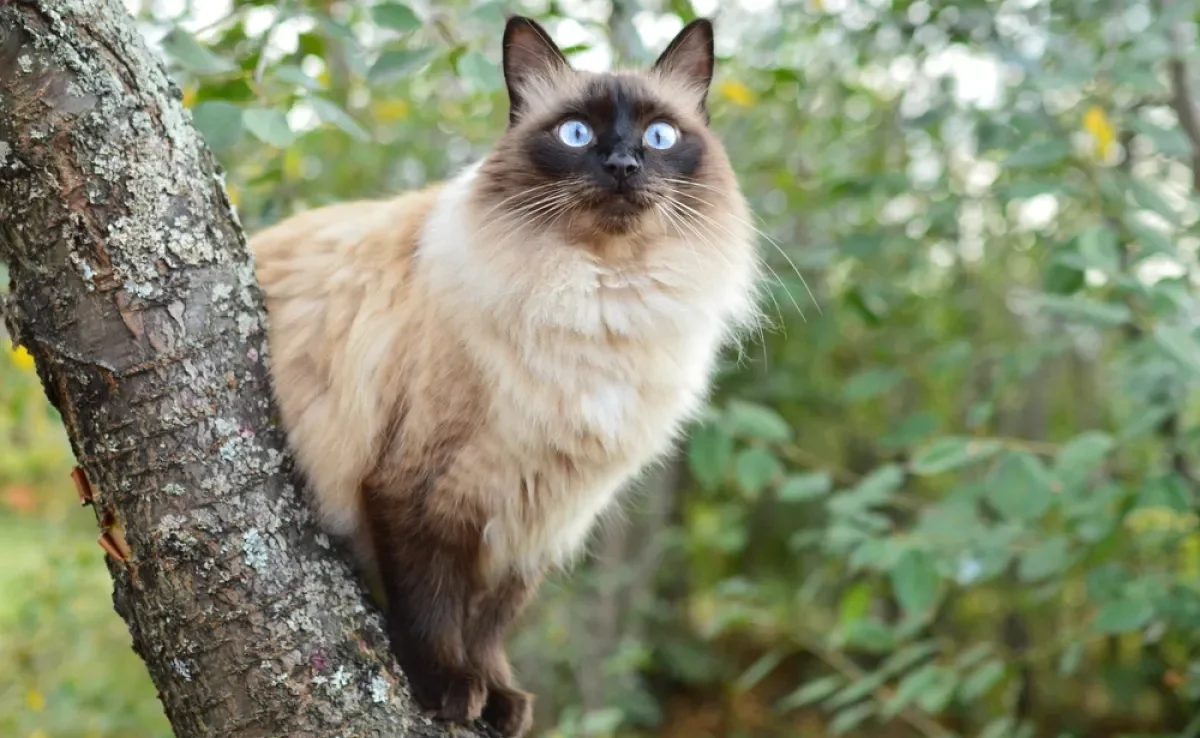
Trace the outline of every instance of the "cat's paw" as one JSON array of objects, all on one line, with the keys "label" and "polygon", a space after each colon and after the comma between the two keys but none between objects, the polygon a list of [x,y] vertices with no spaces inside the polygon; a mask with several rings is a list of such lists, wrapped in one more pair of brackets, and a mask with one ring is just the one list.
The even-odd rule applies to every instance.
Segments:
[{"label": "cat's paw", "polygon": [[474,721],[481,716],[488,698],[488,689],[483,679],[475,673],[463,671],[447,675],[439,706],[436,711],[439,718],[450,721],[466,724]]},{"label": "cat's paw", "polygon": [[489,692],[482,716],[484,721],[508,738],[519,738],[528,732],[533,722],[533,695],[518,689],[494,685]]},{"label": "cat's paw", "polygon": [[422,673],[410,668],[406,673],[412,695],[420,707],[441,719],[464,724],[472,722],[480,717],[487,700],[488,690],[484,680],[474,672],[458,670],[433,674]]}]

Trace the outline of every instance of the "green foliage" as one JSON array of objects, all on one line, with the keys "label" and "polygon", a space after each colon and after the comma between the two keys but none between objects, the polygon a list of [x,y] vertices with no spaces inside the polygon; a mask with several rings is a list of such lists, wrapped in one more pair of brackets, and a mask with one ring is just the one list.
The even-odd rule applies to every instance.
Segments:
[{"label": "green foliage", "polygon": [[[1195,475],[1200,438],[1195,392],[1200,376],[1194,281],[1200,196],[1192,190],[1193,147],[1170,102],[1173,55],[1200,73],[1193,43],[1177,50],[1172,29],[1194,38],[1196,5],[1184,2],[983,3],[789,3],[719,19],[722,58],[711,98],[712,114],[755,212],[772,278],[764,301],[771,323],[725,365],[711,406],[687,434],[668,513],[646,533],[597,542],[601,562],[547,588],[513,644],[521,674],[539,696],[541,732],[546,736],[759,735],[1081,736],[1200,732],[1189,706],[1200,702],[1200,506]],[[225,167],[230,197],[250,230],[306,207],[416,187],[440,178],[485,151],[507,120],[496,29],[517,3],[235,2],[226,16],[198,22],[146,10],[146,34],[160,40],[195,122]],[[117,617],[108,613],[98,552],[74,553],[88,522],[39,501],[65,495],[67,455],[28,369],[0,362],[0,496],[0,534],[26,561],[0,580],[0,655],[36,653],[37,669],[0,674],[0,735],[166,735]],[[606,44],[605,12],[554,2],[525,9],[550,24],[571,16],[587,36],[575,51]],[[696,16],[692,2],[616,3],[629,17]],[[8,491],[16,486],[37,491],[33,510]],[[47,700],[41,713],[27,703],[30,684]],[[631,518],[653,505],[638,497]]]}]

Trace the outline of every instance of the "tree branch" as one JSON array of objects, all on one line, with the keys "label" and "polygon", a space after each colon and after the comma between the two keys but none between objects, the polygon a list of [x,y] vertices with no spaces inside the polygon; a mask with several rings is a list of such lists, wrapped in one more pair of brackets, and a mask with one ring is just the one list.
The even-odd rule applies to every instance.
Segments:
[{"label": "tree branch", "polygon": [[1171,83],[1171,107],[1175,110],[1181,126],[1191,145],[1193,156],[1192,170],[1193,176],[1193,188],[1200,193],[1200,112],[1194,102],[1191,76],[1186,60],[1187,40],[1184,35],[1185,30],[1181,24],[1175,24],[1170,31],[1170,35],[1173,53],[1168,62],[1168,66]]},{"label": "tree branch", "polygon": [[390,654],[377,612],[367,606],[347,567],[312,525],[306,502],[290,478],[291,461],[270,400],[262,298],[249,256],[216,168],[179,102],[180,92],[142,41],[120,0],[0,0],[0,257],[10,264],[12,291],[5,313],[11,336],[31,351],[48,398],[58,408],[82,470],[75,482],[90,494],[102,529],[116,608],[129,625],[134,648],[144,658],[176,736],[413,736],[482,735],[433,723],[416,711]]}]

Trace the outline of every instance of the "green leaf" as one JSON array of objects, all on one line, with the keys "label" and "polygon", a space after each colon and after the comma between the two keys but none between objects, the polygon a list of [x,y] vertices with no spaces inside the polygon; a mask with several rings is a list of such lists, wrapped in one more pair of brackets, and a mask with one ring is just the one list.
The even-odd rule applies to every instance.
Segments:
[{"label": "green leaf", "polygon": [[1001,445],[994,440],[953,437],[944,437],[937,439],[915,453],[910,463],[910,468],[914,474],[925,476],[943,473],[985,460],[1001,450]]},{"label": "green leaf", "polygon": [[1127,222],[1126,224],[1133,233],[1138,244],[1142,247],[1138,256],[1144,258],[1156,254],[1160,254],[1173,257],[1177,256],[1177,249],[1169,237],[1156,228],[1135,222]]},{"label": "green leaf", "polygon": [[688,462],[691,473],[702,486],[710,491],[715,489],[722,483],[732,464],[734,453],[734,439],[721,425],[709,423],[696,426],[692,432],[688,447]]},{"label": "green leaf", "polygon": [[1058,672],[1064,676],[1071,676],[1075,674],[1081,662],[1084,651],[1084,643],[1080,642],[1073,642],[1066,647],[1060,657],[1058,664]]},{"label": "green leaf", "polygon": [[780,487],[777,494],[777,499],[782,502],[800,502],[813,500],[828,495],[832,489],[832,478],[827,472],[814,472],[804,474],[794,475],[787,478]]},{"label": "green leaf", "polygon": [[1098,632],[1108,634],[1119,634],[1138,630],[1150,620],[1154,612],[1152,606],[1149,602],[1125,598],[1106,603],[1100,610],[1092,624],[1093,629]]},{"label": "green leaf", "polygon": [[1078,295],[1067,296],[1046,294],[1039,296],[1038,301],[1046,311],[1071,319],[1106,326],[1118,326],[1129,322],[1133,318],[1130,310],[1125,304],[1102,302]]},{"label": "green leaf", "polygon": [[1121,267],[1120,249],[1117,237],[1111,228],[1100,226],[1093,226],[1082,231],[1078,237],[1079,252],[1085,266],[1096,269],[1106,274],[1110,275],[1118,273]]},{"label": "green leaf", "polygon": [[1180,127],[1162,128],[1142,118],[1134,118],[1131,122],[1131,126],[1136,132],[1149,138],[1157,150],[1164,155],[1175,157],[1190,157],[1192,152],[1187,138]]},{"label": "green leaf", "polygon": [[502,74],[498,67],[480,52],[476,51],[469,51],[458,58],[456,65],[456,70],[459,76],[469,81],[473,88],[482,92],[489,92],[500,89],[504,83]]},{"label": "green leaf", "polygon": [[973,701],[987,693],[1003,678],[1006,668],[1003,660],[993,659],[986,662],[963,681],[959,693],[960,698],[965,702]]},{"label": "green leaf", "polygon": [[872,599],[871,586],[866,582],[859,582],[847,590],[840,599],[839,616],[839,623],[844,627],[866,616]]},{"label": "green leaf", "polygon": [[932,605],[936,597],[941,578],[936,569],[933,558],[928,552],[920,549],[910,548],[903,553],[890,573],[892,586],[896,599],[904,610],[914,613],[923,613]]},{"label": "green leaf", "polygon": [[232,72],[239,68],[233,62],[217,55],[201,44],[192,36],[181,28],[174,27],[161,41],[164,52],[174,59],[183,67],[200,76],[214,75]]},{"label": "green leaf", "polygon": [[1062,536],[1054,536],[1035,546],[1021,556],[1018,569],[1018,575],[1021,580],[1027,582],[1045,579],[1059,573],[1070,565],[1070,553],[1067,539]]},{"label": "green leaf", "polygon": [[373,6],[372,11],[372,16],[376,24],[382,27],[403,32],[415,30],[421,27],[422,23],[419,17],[408,6],[395,2],[386,2]]},{"label": "green leaf", "polygon": [[1010,738],[1013,734],[1015,726],[1013,719],[1007,716],[1003,716],[994,720],[987,724],[977,738]]},{"label": "green leaf", "polygon": [[963,670],[968,669],[982,662],[989,655],[993,652],[994,648],[991,643],[984,642],[976,644],[972,646],[958,655],[955,660],[955,665],[958,669]]},{"label": "green leaf", "polygon": [[243,130],[242,107],[220,100],[199,102],[191,111],[194,126],[201,134],[210,148],[217,150],[228,148],[237,144],[241,138]]},{"label": "green leaf", "polygon": [[358,44],[358,40],[353,30],[345,24],[334,19],[326,14],[316,14],[317,24],[327,33],[353,46]]},{"label": "green leaf", "polygon": [[896,369],[867,369],[856,374],[849,378],[842,387],[842,394],[846,401],[854,403],[861,402],[878,397],[892,390],[903,378],[903,374]]},{"label": "green leaf", "polygon": [[360,141],[367,141],[371,138],[369,133],[353,118],[337,104],[326,99],[313,96],[308,101],[319,119],[324,123],[333,125]]},{"label": "green leaf", "polygon": [[[903,550],[897,540],[891,537],[870,537],[858,544],[854,549],[846,563],[849,571],[855,574],[863,569],[882,572],[891,571]],[[860,521],[856,516],[855,521]]]},{"label": "green leaf", "polygon": [[831,735],[841,735],[855,729],[867,719],[874,715],[877,709],[874,702],[865,702],[849,708],[840,712],[830,721],[828,730]]},{"label": "green leaf", "polygon": [[843,678],[837,675],[831,675],[805,684],[798,689],[781,699],[776,705],[776,709],[780,711],[788,711],[823,700],[841,687],[844,683]]},{"label": "green leaf", "polygon": [[880,666],[880,670],[890,676],[898,674],[924,658],[941,650],[941,645],[933,639],[910,644],[893,654]]},{"label": "green leaf", "polygon": [[1047,167],[1065,160],[1071,152],[1070,143],[1064,139],[1052,139],[1031,143],[1011,154],[1003,161],[1003,166],[1010,169]]},{"label": "green leaf", "polygon": [[847,646],[860,648],[870,652],[889,652],[895,649],[896,640],[891,631],[881,622],[877,619],[872,617],[866,617],[855,621],[848,627],[844,628],[844,637]]},{"label": "green leaf", "polygon": [[1136,503],[1136,508],[1148,508],[1161,507],[1175,512],[1184,513],[1191,509],[1191,494],[1187,483],[1181,478],[1174,474],[1165,474],[1147,478],[1144,482]]},{"label": "green leaf", "polygon": [[742,673],[735,682],[734,687],[741,692],[747,692],[754,688],[759,682],[773,671],[783,660],[788,654],[781,649],[775,649],[764,654]]},{"label": "green leaf", "polygon": [[296,86],[302,87],[310,91],[315,91],[324,89],[324,85],[319,81],[306,74],[300,67],[293,65],[285,64],[277,67],[273,70],[274,76],[283,81]]},{"label": "green leaf", "polygon": [[579,723],[579,733],[584,736],[602,736],[612,734],[623,722],[625,715],[624,710],[618,707],[608,707],[590,711],[583,715]]},{"label": "green leaf", "polygon": [[247,130],[265,143],[280,148],[285,148],[295,141],[295,135],[290,128],[286,117],[283,111],[273,108],[251,108],[244,111],[243,122]]},{"label": "green leaf", "polygon": [[1162,350],[1196,378],[1200,380],[1200,344],[1193,331],[1178,326],[1161,324],[1155,326],[1153,333],[1154,341]]},{"label": "green leaf", "polygon": [[825,702],[822,706],[829,710],[841,708],[859,701],[881,687],[887,681],[886,676],[877,671],[859,678]]},{"label": "green leaf", "polygon": [[1095,468],[1102,463],[1114,445],[1113,437],[1098,431],[1087,431],[1070,440],[1057,453],[1055,463],[1055,475],[1067,487],[1084,483]]},{"label": "green leaf", "polygon": [[1174,408],[1168,405],[1150,405],[1142,408],[1127,419],[1120,427],[1120,432],[1116,440],[1120,443],[1126,443],[1139,438],[1158,429],[1167,418],[1176,412]]},{"label": "green leaf", "polygon": [[1008,451],[1003,455],[990,474],[985,493],[987,501],[1000,515],[1009,520],[1032,520],[1040,517],[1053,502],[1051,486],[1054,481],[1038,457],[1024,451]]},{"label": "green leaf", "polygon": [[726,411],[733,433],[739,436],[757,439],[771,443],[789,442],[793,436],[793,429],[776,411],[766,406],[738,400],[729,401]]},{"label": "green leaf", "polygon": [[902,468],[894,464],[887,464],[874,470],[853,488],[833,495],[828,502],[829,511],[835,515],[854,515],[886,501],[890,495],[898,489],[904,480],[904,473]]},{"label": "green leaf", "polygon": [[373,84],[387,83],[401,79],[420,71],[436,57],[437,53],[436,49],[428,48],[421,49],[394,49],[383,52],[371,68],[368,74],[368,81]]},{"label": "green leaf", "polygon": [[508,3],[498,0],[488,0],[472,8],[471,16],[489,26],[502,26],[506,16],[506,7]]},{"label": "green leaf", "polygon": [[894,694],[884,705],[882,714],[885,719],[891,718],[898,714],[914,700],[917,696],[933,687],[939,676],[940,668],[933,664],[927,664],[905,676],[899,683]]},{"label": "green leaf", "polygon": [[934,413],[927,411],[919,411],[908,415],[892,427],[890,431],[877,439],[877,444],[881,450],[898,450],[909,446],[917,442],[935,430],[938,424],[938,418]]},{"label": "green leaf", "polygon": [[735,474],[739,485],[749,497],[756,498],[765,486],[783,474],[784,470],[782,465],[779,461],[770,451],[760,448],[752,448],[744,450],[738,454],[735,467]]},{"label": "green leaf", "polygon": [[1179,216],[1176,210],[1156,191],[1139,179],[1130,179],[1129,184],[1130,190],[1136,203],[1146,209],[1153,211],[1171,223],[1178,224]]},{"label": "green leaf", "polygon": [[958,687],[959,676],[953,669],[942,667],[937,667],[937,674],[932,686],[921,692],[917,697],[917,703],[924,711],[935,715],[940,713],[950,701]]}]

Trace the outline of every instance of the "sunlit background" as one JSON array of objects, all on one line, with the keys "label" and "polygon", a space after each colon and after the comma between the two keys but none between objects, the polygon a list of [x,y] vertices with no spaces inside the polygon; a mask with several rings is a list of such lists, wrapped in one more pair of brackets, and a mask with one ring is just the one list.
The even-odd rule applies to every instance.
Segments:
[{"label": "sunlit background", "polygon": [[[250,231],[307,206],[416,188],[444,176],[484,153],[507,117],[498,63],[500,30],[507,11],[537,16],[581,68],[647,63],[695,15],[715,18],[719,61],[710,107],[756,215],[773,275],[765,306],[773,323],[725,362],[710,412],[691,432],[676,462],[646,480],[621,526],[596,537],[593,560],[572,578],[551,581],[512,642],[522,681],[539,695],[537,735],[696,738],[873,737],[1088,738],[1200,735],[1200,540],[1196,384],[1200,371],[1195,291],[1200,123],[1190,139],[1184,124],[1200,97],[1196,26],[1200,5],[1190,0],[969,1],[827,0],[472,2],[125,0],[148,40],[166,57],[194,120],[226,170],[228,191]],[[127,738],[171,735],[152,686],[115,612],[91,512],[77,508],[65,438],[23,351],[0,352],[0,736]]]}]

